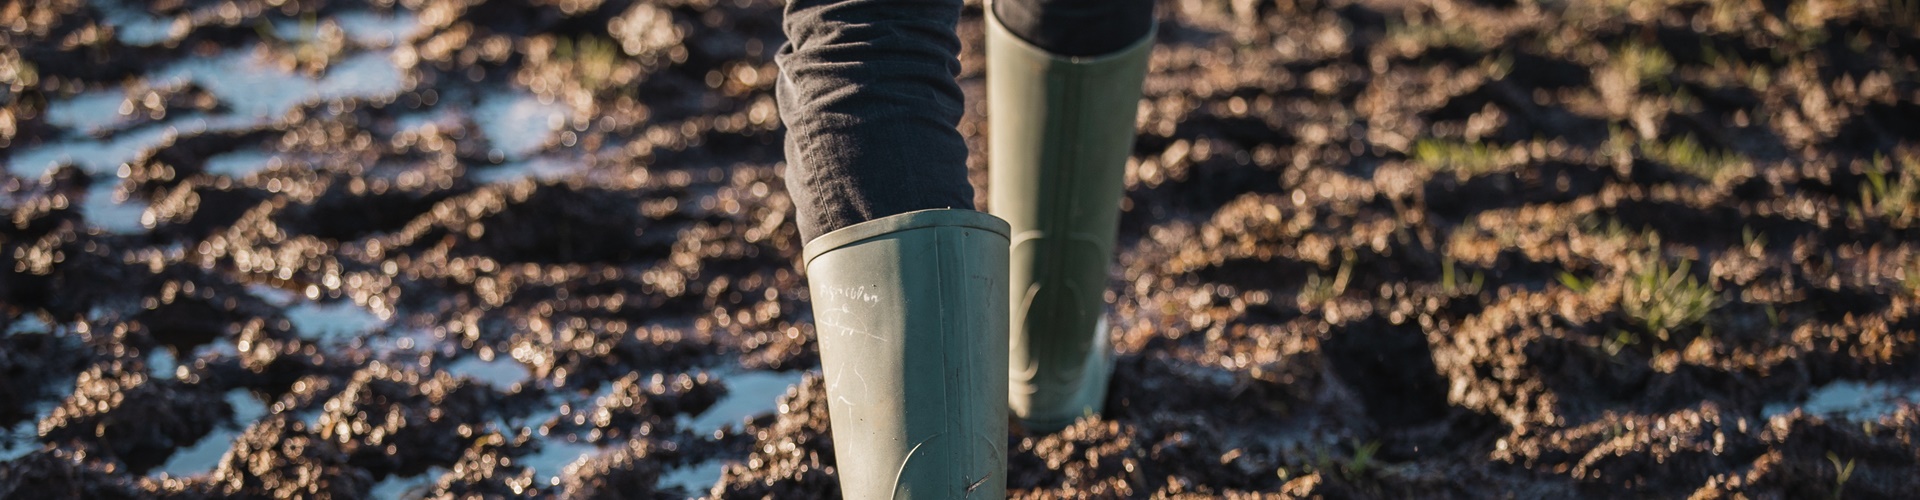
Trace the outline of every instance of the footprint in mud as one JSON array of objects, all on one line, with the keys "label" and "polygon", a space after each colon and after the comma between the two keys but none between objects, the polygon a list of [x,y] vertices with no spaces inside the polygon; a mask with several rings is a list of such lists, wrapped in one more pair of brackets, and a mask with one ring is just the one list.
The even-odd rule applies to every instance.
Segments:
[{"label": "footprint in mud", "polygon": [[[726,394],[697,414],[680,413],[673,418],[675,426],[703,439],[719,435],[723,429],[736,428],[746,419],[776,412],[778,399],[804,378],[805,372],[794,371],[782,372],[744,370],[730,367],[708,373],[726,386]],[[554,428],[537,441],[538,451],[512,459],[515,464],[533,470],[535,485],[558,487],[566,481],[564,472],[577,464],[583,464],[618,450],[618,442],[596,443],[582,438],[579,432]],[[726,465],[742,457],[721,454],[690,463],[663,468],[655,489],[664,493],[692,497],[701,495],[718,482]],[[497,388],[506,382],[520,383],[526,373],[523,368],[502,367],[503,363],[514,363],[505,357],[489,363],[469,358],[448,366],[456,375],[488,381]],[[426,493],[445,469],[436,468],[415,476],[393,476],[375,485],[374,491],[388,496],[381,498],[400,498],[408,492]],[[568,413],[538,414],[513,421],[537,425],[542,422],[564,422],[601,401],[612,392],[609,387],[583,398],[555,405],[581,409]]]}]

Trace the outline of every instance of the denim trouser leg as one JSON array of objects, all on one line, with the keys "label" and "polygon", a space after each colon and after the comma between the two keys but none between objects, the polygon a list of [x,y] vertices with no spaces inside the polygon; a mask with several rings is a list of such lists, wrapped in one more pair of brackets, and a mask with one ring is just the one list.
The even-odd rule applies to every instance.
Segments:
[{"label": "denim trouser leg", "polygon": [[[974,208],[966,171],[967,148],[956,127],[963,113],[964,97],[957,83],[959,41],[955,33],[962,0],[791,0],[787,5],[782,27],[789,39],[775,58],[781,74],[776,91],[782,120],[786,126],[787,186],[796,206],[797,220],[803,241],[857,223],[911,211],[935,208]],[[995,12],[1014,33],[1044,49],[1064,55],[1098,55],[1113,52],[1140,39],[1150,29],[1152,0],[994,0]]]},{"label": "denim trouser leg", "polygon": [[974,208],[965,165],[968,150],[956,127],[963,113],[963,95],[957,83],[959,41],[954,31],[962,0],[793,0],[787,3],[783,27],[790,39],[775,58],[782,71],[777,90],[782,120],[786,124],[787,185],[797,207],[799,228],[805,242],[839,228],[891,215],[929,208]]}]

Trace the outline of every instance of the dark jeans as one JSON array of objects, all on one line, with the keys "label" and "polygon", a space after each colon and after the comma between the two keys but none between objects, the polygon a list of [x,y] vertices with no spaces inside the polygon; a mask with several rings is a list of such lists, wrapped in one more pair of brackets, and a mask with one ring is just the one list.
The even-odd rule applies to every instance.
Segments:
[{"label": "dark jeans", "polygon": [[[781,118],[786,126],[787,187],[795,203],[802,241],[857,223],[911,211],[935,208],[974,208],[965,166],[967,148],[956,127],[964,111],[964,98],[957,83],[959,42],[955,30],[963,0],[789,0],[782,26],[789,40],[775,58],[782,71],[777,90]],[[1089,56],[1115,52],[1147,35],[1152,24],[1152,0],[994,0],[994,13],[1016,36],[1058,55]]]}]

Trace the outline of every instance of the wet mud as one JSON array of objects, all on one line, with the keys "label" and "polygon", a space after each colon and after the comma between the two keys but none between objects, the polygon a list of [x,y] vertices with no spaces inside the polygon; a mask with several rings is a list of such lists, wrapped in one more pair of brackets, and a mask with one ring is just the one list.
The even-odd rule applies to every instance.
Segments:
[{"label": "wet mud", "polygon": [[[1015,497],[1619,498],[1904,498],[1920,484],[1920,14],[1910,1],[1162,1],[1108,297],[1118,363],[1105,413],[1048,436],[1013,429],[1007,483]],[[772,99],[780,3],[760,0],[0,1],[0,420],[0,498],[818,497],[838,494],[823,393]],[[961,26],[971,177],[987,202],[981,6],[969,2]]]}]

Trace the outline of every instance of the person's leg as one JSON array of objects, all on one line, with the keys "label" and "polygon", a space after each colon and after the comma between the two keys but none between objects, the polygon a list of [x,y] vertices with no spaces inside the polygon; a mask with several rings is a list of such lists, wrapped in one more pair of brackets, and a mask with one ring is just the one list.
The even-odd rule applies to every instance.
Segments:
[{"label": "person's leg", "polygon": [[961,0],[789,0],[784,26],[790,40],[778,55],[780,113],[787,126],[788,184],[805,242],[804,266],[811,295],[841,489],[846,498],[941,497],[1004,497],[1007,417],[1007,280],[1008,244],[1006,222],[973,210],[965,163],[968,151],[956,128],[962,113],[962,95],[954,79],[959,45],[954,32]]},{"label": "person's leg", "polygon": [[993,0],[993,12],[1001,24],[1012,34],[1040,49],[1055,55],[1069,57],[1086,57],[1115,54],[1143,39],[1153,28],[1153,0]]},{"label": "person's leg", "polygon": [[1011,224],[1010,283],[1010,411],[1032,431],[1048,432],[1065,427],[1084,414],[1101,411],[1112,366],[1112,353],[1108,341],[1104,298],[1116,235],[1125,166],[1134,138],[1134,124],[1152,38],[1152,2],[1145,0],[994,0],[987,34],[991,211]]},{"label": "person's leg", "polygon": [[787,184],[795,205],[803,241],[858,223],[917,210],[939,208],[973,209],[973,191],[966,174],[967,148],[956,127],[964,111],[963,95],[957,83],[959,41],[954,31],[962,5],[960,0],[793,0],[787,3],[783,27],[789,39],[775,58],[782,72],[777,89],[781,117],[786,126]]}]

